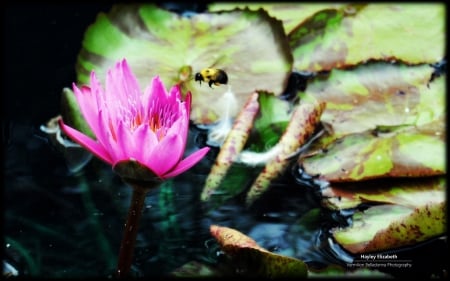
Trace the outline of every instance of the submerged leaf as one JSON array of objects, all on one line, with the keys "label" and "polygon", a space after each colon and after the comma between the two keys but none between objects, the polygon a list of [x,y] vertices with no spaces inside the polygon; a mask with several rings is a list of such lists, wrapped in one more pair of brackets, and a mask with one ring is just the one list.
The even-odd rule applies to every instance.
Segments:
[{"label": "submerged leaf", "polygon": [[220,119],[226,106],[220,99],[225,90],[224,86],[215,86],[211,89],[205,82],[201,85],[194,80],[194,74],[205,68],[213,67],[225,70],[228,76],[228,84],[236,94],[237,102],[236,108],[231,117],[243,106],[249,95],[257,90],[267,91],[277,95],[281,94],[285,87],[292,68],[292,57],[281,21],[271,17],[264,10],[252,11],[247,9],[213,13],[201,13],[186,17],[162,9],[152,4],[117,4],[107,13],[99,13],[96,20],[86,31],[77,63],[77,78],[79,83],[86,83],[90,72],[94,69],[99,77],[105,77],[105,71],[116,61],[125,57],[142,87],[149,84],[151,77],[158,74],[165,85],[180,83],[184,92],[191,91],[193,96],[191,118],[195,123],[208,124]]},{"label": "submerged leaf", "polygon": [[202,277],[200,278],[209,277],[221,277],[222,273],[214,268],[206,264],[195,261],[191,261],[176,269],[170,273],[170,276],[176,277],[189,278],[189,277],[193,278],[197,278]]},{"label": "submerged leaf", "polygon": [[445,57],[445,5],[438,3],[372,3],[370,4],[353,4],[335,9],[328,9],[317,12],[290,33],[290,42],[294,57],[294,68],[298,70],[315,72],[356,65],[371,60],[380,60],[389,61],[394,59],[412,64],[427,63],[433,63]]},{"label": "submerged leaf", "polygon": [[303,261],[290,257],[272,253],[261,247],[251,238],[234,229],[211,224],[210,229],[211,234],[215,237],[224,252],[232,258],[240,274],[255,277],[265,277],[269,278],[288,277],[307,277],[307,266]]}]

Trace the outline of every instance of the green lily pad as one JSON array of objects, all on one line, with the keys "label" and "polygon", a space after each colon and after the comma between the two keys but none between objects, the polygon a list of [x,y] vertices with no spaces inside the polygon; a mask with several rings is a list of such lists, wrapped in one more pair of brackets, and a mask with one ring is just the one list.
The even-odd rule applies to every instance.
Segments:
[{"label": "green lily pad", "polygon": [[414,208],[407,207],[400,205],[381,205],[372,207],[363,212],[356,212],[353,216],[353,223],[351,227],[341,228],[336,228],[332,230],[332,235],[341,246],[353,254],[381,251],[413,245],[444,234],[446,231],[446,201],[432,202],[420,205]]},{"label": "green lily pad", "polygon": [[335,9],[329,9],[318,11],[289,34],[291,47],[293,51],[294,61],[294,69],[313,72],[346,67],[359,64],[371,60],[380,60],[389,61],[394,60],[407,62],[411,64],[428,63],[433,63],[445,58],[445,5],[440,3],[373,3],[371,4],[353,4]]},{"label": "green lily pad", "polygon": [[[208,124],[222,118],[227,105],[220,99],[229,85],[236,97],[236,106],[227,113],[233,118],[250,95],[257,90],[266,91],[276,95],[281,94],[285,87],[292,68],[292,56],[281,21],[269,16],[265,10],[252,11],[248,9],[195,14],[189,17],[184,17],[150,4],[117,4],[107,13],[99,13],[95,22],[86,30],[77,62],[77,83],[87,83],[90,71],[95,70],[101,82],[105,78],[106,70],[119,60],[125,57],[136,76],[143,90],[150,82],[153,76],[158,75],[168,88],[175,84],[181,84],[183,92],[191,91],[193,96],[191,118],[196,124]],[[228,85],[209,87],[207,83],[200,84],[194,80],[194,74],[208,67],[221,68],[228,74]]]},{"label": "green lily pad", "polygon": [[257,10],[261,8],[267,11],[272,16],[282,20],[285,31],[288,34],[297,26],[309,17],[319,11],[329,8],[337,8],[344,5],[343,3],[281,3],[241,3],[226,2],[224,3],[210,3],[207,10],[211,11],[232,10],[236,8],[244,8],[246,7],[252,10]]},{"label": "green lily pad", "polygon": [[248,276],[257,277],[275,278],[284,277],[296,277],[307,278],[307,266],[303,261],[294,258],[273,253],[259,246],[253,239],[238,231],[232,228],[215,225],[210,225],[210,231],[212,236],[216,238],[221,248],[226,254],[230,256],[235,263],[240,274]]},{"label": "green lily pad", "polygon": [[322,198],[321,203],[325,208],[335,210],[351,209],[356,207],[363,203],[384,203],[400,205],[407,207],[414,208],[415,206],[424,204],[428,202],[442,202],[446,196],[446,181],[444,176],[437,176],[435,177],[425,177],[410,179],[406,178],[398,179],[384,179],[342,184],[332,184],[321,191]]},{"label": "green lily pad", "polygon": [[368,132],[349,135],[341,138],[314,154],[301,156],[299,160],[305,172],[311,175],[319,175],[319,178],[331,182],[344,182],[365,180],[386,177],[417,177],[439,175],[446,174],[446,159],[445,155],[446,145],[443,135],[433,133],[429,134],[419,131],[414,126],[408,129],[386,135],[377,136],[372,132]]},{"label": "green lily pad", "polygon": [[440,119],[445,116],[445,94],[446,82],[443,76],[437,78],[431,83],[427,85],[434,69],[428,65],[409,66],[401,64],[380,63],[363,64],[351,70],[334,69],[325,80],[319,76],[309,84],[306,92],[300,94],[300,99],[306,99],[308,95],[327,103],[327,107],[322,116],[322,121],[330,126],[333,134],[337,137],[347,134],[374,129],[380,126],[421,125]]}]

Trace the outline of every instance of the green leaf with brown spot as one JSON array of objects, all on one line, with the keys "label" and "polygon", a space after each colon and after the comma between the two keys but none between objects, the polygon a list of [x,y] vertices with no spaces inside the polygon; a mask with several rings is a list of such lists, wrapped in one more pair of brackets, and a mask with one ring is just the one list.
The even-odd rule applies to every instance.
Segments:
[{"label": "green leaf with brown spot", "polygon": [[380,133],[376,131],[372,131],[348,135],[336,140],[329,145],[316,152],[300,156],[299,161],[306,173],[312,175],[319,175],[319,178],[331,182],[347,182],[389,177],[416,177],[442,175],[446,173],[446,144],[443,135],[443,127],[441,133],[419,131],[416,127],[408,127],[398,131]]},{"label": "green leaf with brown spot", "polygon": [[441,119],[445,116],[445,91],[446,85],[445,76],[438,77],[431,83],[427,85],[434,69],[428,65],[409,66],[401,64],[379,63],[368,63],[357,67],[351,70],[345,70],[333,69],[327,77],[319,76],[308,84],[306,92],[300,93],[300,99],[306,99],[309,95],[328,104],[321,121],[329,125],[336,138],[347,134],[374,129],[380,126],[421,125]]},{"label": "green leaf with brown spot", "polygon": [[257,277],[277,278],[288,277],[306,278],[308,273],[307,266],[303,261],[294,258],[273,253],[259,246],[253,239],[238,231],[232,228],[215,225],[211,225],[210,228],[211,235],[216,238],[222,250],[231,257],[236,266],[239,273],[246,276]]},{"label": "green leaf with brown spot", "polygon": [[236,8],[243,8],[247,7],[252,10],[257,10],[261,8],[267,11],[272,16],[282,20],[285,31],[288,34],[297,26],[313,14],[324,9],[337,8],[346,5],[343,3],[299,3],[254,3],[224,2],[222,3],[213,3],[209,4],[208,9],[210,11],[232,10]]},{"label": "green leaf with brown spot", "polygon": [[321,203],[325,208],[333,210],[341,210],[355,208],[361,204],[366,203],[372,204],[375,203],[384,203],[400,205],[407,207],[414,208],[415,206],[424,204],[428,202],[441,202],[445,200],[446,194],[446,181],[444,176],[438,176],[434,177],[425,177],[410,179],[411,178],[383,179],[351,183],[339,184],[332,184],[326,188],[320,191],[322,198]]},{"label": "green leaf with brown spot", "polygon": [[442,235],[446,232],[446,201],[432,202],[419,205],[415,208],[411,208],[400,205],[381,205],[372,207],[362,212],[358,212],[353,215],[353,223],[351,227],[341,228],[336,228],[332,230],[332,235],[341,246],[353,254],[381,251],[399,248],[416,244]]},{"label": "green leaf with brown spot", "polygon": [[[126,58],[136,76],[143,90],[150,83],[152,76],[159,75],[167,88],[179,83],[184,93],[191,91],[193,96],[191,118],[196,123],[209,124],[223,117],[228,105],[221,99],[229,85],[236,96],[236,106],[230,110],[229,115],[234,117],[250,95],[257,90],[266,91],[278,96],[283,92],[292,68],[292,56],[281,21],[272,17],[264,10],[253,11],[245,9],[221,12],[201,13],[186,17],[168,11],[151,4],[117,4],[107,13],[99,13],[94,23],[86,30],[77,62],[77,83],[87,83],[90,71],[95,70],[99,79],[103,82],[107,70],[118,60]],[[228,85],[214,86],[210,88],[207,83],[200,84],[194,80],[194,74],[208,67],[224,69],[228,76]]]},{"label": "green leaf with brown spot", "polygon": [[363,63],[369,60],[382,60],[386,61],[395,60],[407,62],[411,64],[428,63],[433,63],[445,58],[445,18],[446,14],[445,5],[441,3],[381,3],[359,4],[354,3],[343,7],[318,11],[300,25],[289,34],[290,42],[294,57],[294,69],[313,72],[347,67]]}]

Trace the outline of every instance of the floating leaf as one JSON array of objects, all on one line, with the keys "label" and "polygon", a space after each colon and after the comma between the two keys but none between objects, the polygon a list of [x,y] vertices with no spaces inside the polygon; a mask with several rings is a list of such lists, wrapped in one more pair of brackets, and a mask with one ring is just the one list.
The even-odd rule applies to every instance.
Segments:
[{"label": "floating leaf", "polygon": [[240,273],[241,274],[256,277],[278,278],[279,277],[307,277],[307,266],[303,261],[290,257],[272,253],[261,247],[251,238],[234,229],[211,224],[210,231],[213,237],[215,237],[224,252],[231,257],[236,264]]},{"label": "floating leaf", "polygon": [[222,68],[228,74],[229,84],[236,95],[237,102],[236,111],[230,114],[234,117],[250,95],[257,90],[267,91],[276,95],[281,94],[285,87],[292,68],[292,56],[281,21],[269,16],[265,10],[251,11],[247,9],[213,13],[198,13],[187,18],[160,8],[151,4],[117,4],[107,13],[99,13],[96,20],[86,31],[77,63],[77,78],[79,83],[86,83],[91,70],[96,70],[99,79],[104,79],[106,70],[116,61],[126,57],[142,88],[148,85],[154,75],[159,75],[166,86],[181,83],[183,92],[191,91],[193,96],[191,119],[196,123],[206,124],[214,122],[222,116],[225,106],[221,99],[225,86],[211,88],[206,84],[201,85],[193,79],[196,72],[208,67]]},{"label": "floating leaf", "polygon": [[310,175],[319,175],[319,178],[331,182],[343,182],[364,180],[385,177],[419,177],[445,174],[446,170],[445,162],[445,155],[446,144],[443,135],[433,133],[429,134],[419,131],[414,127],[385,135],[377,136],[372,132],[354,134],[343,137],[311,156],[303,156],[299,159],[305,172]]},{"label": "floating leaf", "polygon": [[289,33],[297,26],[313,14],[324,9],[331,8],[337,8],[344,5],[343,3],[279,3],[239,3],[226,2],[222,3],[210,3],[207,10],[211,11],[232,10],[236,8],[248,8],[252,10],[257,10],[261,8],[267,11],[272,16],[282,20],[285,31]]},{"label": "floating leaf", "polygon": [[437,120],[445,116],[445,77],[436,78],[428,87],[427,85],[434,69],[427,65],[411,66],[382,63],[370,63],[361,65],[351,70],[342,70],[336,69],[330,72],[326,80],[319,76],[309,84],[306,92],[300,95],[302,99],[309,95],[319,100],[327,103],[327,107],[322,116],[321,121],[331,126],[334,135],[338,137],[347,134],[374,129],[379,126],[422,125]]},{"label": "floating leaf", "polygon": [[352,4],[336,9],[328,9],[317,12],[289,34],[291,47],[293,51],[294,61],[294,69],[313,72],[346,67],[359,64],[371,60],[397,60],[407,62],[411,64],[428,63],[433,63],[445,57],[445,5],[438,3],[385,3],[373,3],[371,4]]},{"label": "floating leaf", "polygon": [[426,177],[411,179],[406,178],[400,179],[384,179],[361,182],[341,184],[336,184],[321,190],[322,200],[322,205],[328,209],[339,210],[354,208],[363,203],[385,203],[401,205],[410,208],[430,202],[436,201],[440,202],[444,200],[446,196],[446,181],[442,175],[437,177]]},{"label": "floating leaf", "polygon": [[438,236],[443,235],[446,231],[446,201],[439,201],[420,205],[415,208],[411,208],[399,205],[381,205],[372,207],[363,212],[356,212],[353,216],[353,223],[351,227],[341,228],[336,228],[332,230],[333,236],[341,246],[353,254],[387,250],[416,244]]}]

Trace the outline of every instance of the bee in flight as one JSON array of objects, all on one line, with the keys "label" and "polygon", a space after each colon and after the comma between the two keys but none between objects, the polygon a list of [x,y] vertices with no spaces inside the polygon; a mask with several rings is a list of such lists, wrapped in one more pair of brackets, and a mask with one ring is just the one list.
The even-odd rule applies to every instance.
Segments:
[{"label": "bee in flight", "polygon": [[225,71],[221,69],[211,68],[206,68],[195,74],[195,81],[199,81],[199,83],[203,82],[207,82],[210,87],[212,88],[212,84],[218,86],[222,84],[227,84],[228,80],[228,77]]}]

